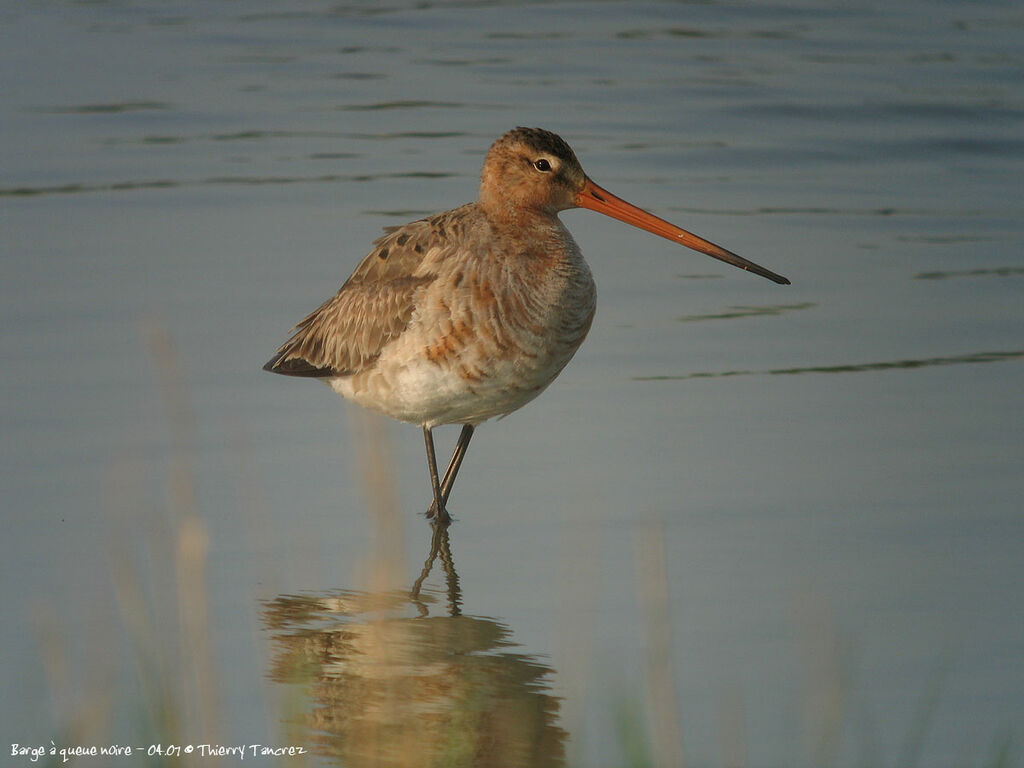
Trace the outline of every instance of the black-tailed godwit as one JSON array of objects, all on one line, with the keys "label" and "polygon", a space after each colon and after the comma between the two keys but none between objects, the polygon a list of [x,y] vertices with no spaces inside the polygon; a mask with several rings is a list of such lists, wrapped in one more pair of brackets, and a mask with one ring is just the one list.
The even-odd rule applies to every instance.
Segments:
[{"label": "black-tailed godwit", "polygon": [[[498,138],[485,157],[478,201],[388,230],[335,295],[298,324],[295,332],[263,368],[284,375],[324,379],[337,393],[361,405],[423,428],[433,499],[428,515],[447,524],[446,502],[476,426],[492,417],[508,415],[535,398],[553,381],[584,341],[595,311],[596,289],[589,267],[557,213],[575,207],[589,208],[784,285],[787,279],[619,199],[588,179],[569,144],[549,131],[519,127]],[[438,475],[432,429],[445,423],[463,426],[446,473]]]}]

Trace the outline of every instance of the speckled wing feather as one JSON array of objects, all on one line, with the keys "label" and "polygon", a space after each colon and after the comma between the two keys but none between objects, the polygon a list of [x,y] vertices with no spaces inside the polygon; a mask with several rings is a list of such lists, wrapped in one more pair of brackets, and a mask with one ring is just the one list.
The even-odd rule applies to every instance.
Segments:
[{"label": "speckled wing feather", "polygon": [[451,212],[397,227],[387,228],[384,235],[374,242],[375,248],[359,265],[337,294],[299,323],[294,334],[265,366],[265,370],[286,375],[324,378],[350,375],[371,366],[386,345],[405,330],[415,309],[417,293],[437,277],[427,262],[428,258],[437,257],[435,233],[441,217],[447,217]]}]

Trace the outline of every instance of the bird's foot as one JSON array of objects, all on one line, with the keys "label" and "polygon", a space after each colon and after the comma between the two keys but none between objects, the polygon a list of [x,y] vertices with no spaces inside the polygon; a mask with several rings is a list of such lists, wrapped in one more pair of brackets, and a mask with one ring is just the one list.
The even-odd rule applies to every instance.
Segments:
[{"label": "bird's foot", "polygon": [[430,508],[426,511],[425,516],[430,520],[446,526],[451,524],[452,520],[444,505],[441,508],[440,514],[438,514],[438,506],[436,501],[431,503]]}]

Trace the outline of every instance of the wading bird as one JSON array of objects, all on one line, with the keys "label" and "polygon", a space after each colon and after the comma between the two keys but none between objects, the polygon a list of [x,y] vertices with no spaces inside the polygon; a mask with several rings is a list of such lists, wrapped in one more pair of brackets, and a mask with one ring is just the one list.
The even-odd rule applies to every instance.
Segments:
[{"label": "wading bird", "polygon": [[[547,130],[519,127],[498,138],[485,156],[478,201],[398,227],[389,227],[337,293],[298,324],[293,335],[263,368],[289,376],[321,378],[346,399],[423,429],[433,497],[428,516],[448,524],[447,500],[476,426],[489,419],[507,415],[537,397],[558,375],[585,339],[595,311],[596,290],[589,266],[557,213],[577,206],[597,211],[783,285],[789,280],[638,208],[606,191],[587,177],[568,143]],[[438,476],[432,428],[448,424],[463,425],[445,475]]]}]

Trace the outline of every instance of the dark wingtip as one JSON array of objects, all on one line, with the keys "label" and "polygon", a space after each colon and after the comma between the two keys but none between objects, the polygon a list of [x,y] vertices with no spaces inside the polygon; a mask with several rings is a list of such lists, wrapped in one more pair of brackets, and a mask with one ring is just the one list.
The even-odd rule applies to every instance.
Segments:
[{"label": "dark wingtip", "polygon": [[302,358],[295,358],[285,359],[286,352],[277,354],[263,366],[263,370],[274,373],[287,376],[313,378],[329,378],[344,375],[331,367],[317,367]]},{"label": "dark wingtip", "polygon": [[267,362],[261,369],[265,371],[277,373],[276,365],[281,356],[277,355]]}]

